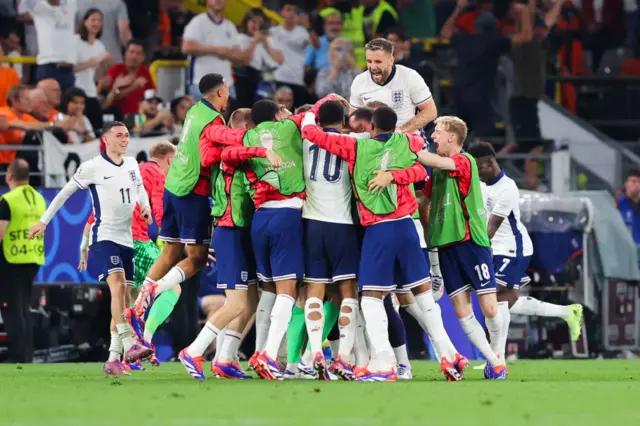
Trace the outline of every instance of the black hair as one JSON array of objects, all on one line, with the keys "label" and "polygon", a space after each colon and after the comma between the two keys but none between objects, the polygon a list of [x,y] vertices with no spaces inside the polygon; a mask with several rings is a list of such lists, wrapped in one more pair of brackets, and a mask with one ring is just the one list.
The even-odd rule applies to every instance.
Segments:
[{"label": "black hair", "polygon": [[213,73],[209,73],[202,77],[199,83],[199,90],[203,97],[207,95],[214,90],[218,88],[224,83],[224,79],[222,75]]},{"label": "black hair", "polygon": [[64,113],[68,113],[67,109],[69,104],[74,97],[82,97],[86,100],[87,97],[85,91],[77,87],[73,87],[68,89],[64,92],[60,108]]},{"label": "black hair", "polygon": [[373,114],[374,110],[370,108],[365,107],[361,107],[354,111],[352,115],[356,120],[360,120],[370,122],[372,121]]},{"label": "black hair", "polygon": [[137,39],[131,39],[131,40],[127,42],[125,47],[125,51],[128,50],[129,47],[133,45],[141,47],[144,51],[144,44],[141,40]]},{"label": "black hair", "polygon": [[256,126],[264,122],[274,121],[277,114],[280,110],[280,108],[278,104],[272,100],[268,99],[264,99],[255,103],[251,109],[251,120]]},{"label": "black hair", "polygon": [[381,106],[374,111],[372,117],[372,122],[377,130],[380,132],[393,132],[395,129],[397,121],[397,115],[393,109],[387,106]]},{"label": "black hair", "polygon": [[387,29],[384,33],[384,39],[388,39],[389,35],[394,34],[396,34],[400,40],[404,42],[405,41],[409,40],[409,37],[407,33],[399,26],[395,26]]},{"label": "black hair", "polygon": [[327,101],[320,106],[319,111],[319,121],[321,126],[326,126],[339,123],[342,124],[344,120],[344,109],[342,104],[336,101]]},{"label": "black hair", "polygon": [[248,22],[254,18],[258,17],[262,17],[266,23],[267,20],[268,22],[268,18],[262,10],[261,8],[252,8],[245,14],[239,26],[239,32],[246,34],[248,34],[247,31]]},{"label": "black hair", "polygon": [[496,158],[496,153],[493,147],[490,143],[486,142],[477,142],[469,147],[467,150],[468,153],[475,158],[489,157]]},{"label": "black hair", "polygon": [[300,1],[298,0],[281,0],[280,3],[280,7],[281,9],[288,5],[298,7],[300,6]]},{"label": "black hair", "polygon": [[29,164],[23,159],[17,158],[12,161],[7,168],[7,172],[11,174],[12,178],[16,181],[20,182],[29,180]]},{"label": "black hair", "polygon": [[102,20],[102,25],[99,31],[96,35],[96,39],[100,39],[101,37],[104,24],[104,16],[101,10],[95,8],[91,8],[86,11],[83,17],[78,33],[79,33],[80,37],[83,41],[88,41],[88,31],[85,25],[85,21],[93,14],[97,13],[101,16]]},{"label": "black hair", "polygon": [[632,177],[639,177],[640,179],[640,169],[636,168],[632,168],[628,170],[625,175],[625,181]]},{"label": "black hair", "polygon": [[117,121],[113,121],[105,123],[102,129],[102,135],[106,135],[112,128],[117,127],[127,127],[124,123]]},{"label": "black hair", "polygon": [[174,99],[170,102],[170,110],[173,115],[176,116],[176,112],[179,105],[183,100],[188,99],[188,95],[183,95],[185,96],[180,96]]}]

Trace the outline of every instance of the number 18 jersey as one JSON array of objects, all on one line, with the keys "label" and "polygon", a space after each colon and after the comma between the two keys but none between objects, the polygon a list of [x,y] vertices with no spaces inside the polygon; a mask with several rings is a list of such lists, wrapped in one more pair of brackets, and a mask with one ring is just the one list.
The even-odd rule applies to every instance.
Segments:
[{"label": "number 18 jersey", "polygon": [[351,181],[347,162],[312,143],[306,139],[303,139],[303,153],[304,175],[306,186],[306,199],[304,203],[302,214],[302,218],[332,223],[353,224],[351,209],[352,192]]},{"label": "number 18 jersey", "polygon": [[113,163],[103,152],[101,155],[82,163],[72,178],[80,188],[89,190],[92,199],[95,221],[92,227],[92,244],[101,241],[110,241],[128,247],[133,247],[132,226],[132,218],[138,198],[138,191],[145,191],[136,158],[130,157],[125,157],[120,165]]}]

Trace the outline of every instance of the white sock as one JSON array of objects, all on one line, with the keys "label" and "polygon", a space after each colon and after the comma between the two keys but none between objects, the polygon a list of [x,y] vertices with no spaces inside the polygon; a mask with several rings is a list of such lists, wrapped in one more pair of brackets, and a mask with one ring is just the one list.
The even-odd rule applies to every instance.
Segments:
[{"label": "white sock", "polygon": [[235,331],[231,330],[227,330],[224,334],[224,338],[220,353],[218,360],[223,363],[227,363],[232,362],[235,360],[242,337],[242,333]]},{"label": "white sock", "polygon": [[210,322],[208,321],[204,326],[194,341],[187,349],[188,354],[193,357],[198,356],[202,356],[206,350],[213,342],[220,333],[221,331]]},{"label": "white sock", "polygon": [[450,362],[455,361],[455,351],[449,340],[446,330],[445,330],[440,310],[434,299],[431,291],[427,291],[415,296],[416,303],[423,313],[426,330],[430,337],[435,352],[439,352],[444,357],[445,355]]},{"label": "white sock", "polygon": [[410,362],[408,356],[406,344],[404,344],[393,349],[393,351],[396,359],[397,365],[403,365],[407,367],[410,367]]},{"label": "white sock", "polygon": [[270,318],[272,309],[276,299],[276,294],[274,293],[263,291],[259,300],[257,308],[255,321],[256,333],[256,343],[255,347],[257,352],[262,353],[264,350],[271,322]]},{"label": "white sock", "polygon": [[491,348],[494,353],[498,355],[500,354],[500,350],[502,337],[502,329],[503,319],[500,310],[497,310],[497,314],[493,318],[485,317],[485,324],[489,333],[490,343]]},{"label": "white sock", "polygon": [[[354,350],[354,345],[356,337],[357,315],[359,308],[357,299],[348,298],[342,300],[338,323],[340,337],[338,343],[338,347],[337,352],[333,352],[333,346],[332,349],[332,353],[335,359],[336,355],[338,355],[346,362],[348,362],[352,351]],[[349,323],[343,326],[339,324],[341,321],[345,321]]]},{"label": "white sock", "polygon": [[526,296],[520,296],[510,310],[512,314],[533,316],[554,317],[565,319],[570,315],[570,309],[566,306],[558,305],[540,301],[532,297]]},{"label": "white sock", "polygon": [[364,296],[361,301],[362,312],[366,322],[366,329],[372,349],[372,355],[375,354],[369,365],[369,370],[374,372],[377,371],[389,371],[393,366],[394,353],[389,341],[388,334],[388,320],[382,299]]},{"label": "white sock", "polygon": [[[420,308],[416,302],[406,305],[402,305],[406,310],[418,323],[422,329],[426,332],[427,328],[423,312]],[[441,363],[442,355],[439,350],[433,343],[431,336],[427,333],[430,342],[434,350],[437,359]]]},{"label": "white sock", "polygon": [[484,330],[473,313],[463,318],[458,319],[464,333],[471,342],[481,353],[493,367],[504,364],[503,363],[492,350],[490,345],[486,338]]},{"label": "white sock", "polygon": [[287,363],[286,369],[290,372],[296,374],[299,372],[298,367],[298,363]]},{"label": "white sock", "polygon": [[365,332],[366,328],[364,318],[361,309],[358,308],[356,314],[356,319],[355,338],[353,347],[353,351],[355,360],[355,366],[361,368],[366,367],[369,362],[369,352],[368,350]]},{"label": "white sock", "polygon": [[109,350],[109,356],[108,361],[111,362],[120,360],[122,358],[123,346],[122,342],[118,333],[111,331],[111,338]]},{"label": "white sock", "polygon": [[265,349],[266,355],[273,359],[277,359],[279,349],[290,322],[293,308],[295,304],[295,299],[287,294],[281,294],[276,297],[275,302],[271,311],[271,324],[269,330]]},{"label": "white sock", "polygon": [[227,330],[226,326],[225,328],[221,330],[219,334],[216,338],[216,346],[215,353],[214,357],[212,361],[213,362],[215,363],[219,358],[223,351],[223,344],[226,339],[225,338]]},{"label": "white sock", "polygon": [[160,294],[165,291],[170,289],[180,284],[186,280],[186,276],[183,270],[175,265],[163,278],[157,281],[158,287],[156,291],[156,295]]},{"label": "white sock", "polygon": [[125,354],[134,344],[132,331],[127,323],[120,323],[116,325],[116,329],[123,346],[123,350]]},{"label": "white sock", "polygon": [[[322,334],[325,321],[322,300],[316,297],[311,297],[306,300],[304,309],[305,319],[305,323],[311,350],[314,356],[318,353],[322,354]],[[314,313],[319,316],[319,319],[313,320],[309,318]],[[313,305],[318,305],[315,307],[310,307]]]},{"label": "white sock", "polygon": [[502,330],[500,342],[500,348],[499,353],[502,360],[506,362],[506,344],[507,342],[511,316],[507,300],[502,302],[498,302],[498,310],[501,314],[502,318]]}]

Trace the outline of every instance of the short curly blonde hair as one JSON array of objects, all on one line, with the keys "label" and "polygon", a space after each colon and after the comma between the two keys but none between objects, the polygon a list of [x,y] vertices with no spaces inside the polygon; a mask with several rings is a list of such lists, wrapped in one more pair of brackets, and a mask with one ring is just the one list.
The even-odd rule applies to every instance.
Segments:
[{"label": "short curly blonde hair", "polygon": [[465,121],[455,116],[440,116],[435,121],[436,125],[441,124],[443,129],[456,135],[458,144],[462,146],[467,136],[468,132],[468,128]]}]

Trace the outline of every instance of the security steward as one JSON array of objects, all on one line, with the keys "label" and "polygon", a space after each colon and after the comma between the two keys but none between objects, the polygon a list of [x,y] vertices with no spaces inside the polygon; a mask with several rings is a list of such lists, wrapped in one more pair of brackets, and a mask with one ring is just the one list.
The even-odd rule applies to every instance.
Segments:
[{"label": "security steward", "polygon": [[43,196],[29,185],[29,164],[23,159],[15,159],[8,167],[5,180],[11,190],[0,197],[0,237],[2,248],[0,252],[0,312],[8,338],[8,362],[30,363],[33,359],[33,324],[30,306],[33,282],[40,266],[45,263],[44,244],[43,235],[29,241],[28,233],[31,226],[39,221],[46,208],[46,202]]}]

